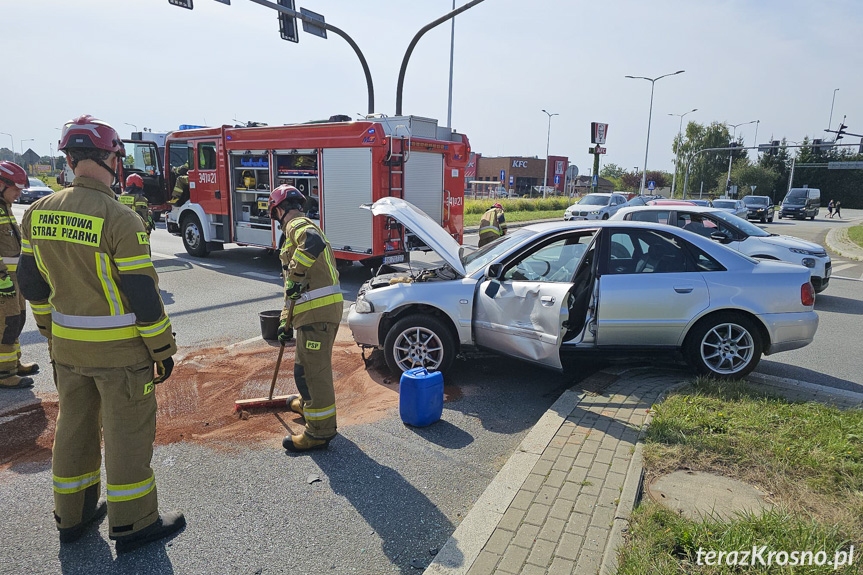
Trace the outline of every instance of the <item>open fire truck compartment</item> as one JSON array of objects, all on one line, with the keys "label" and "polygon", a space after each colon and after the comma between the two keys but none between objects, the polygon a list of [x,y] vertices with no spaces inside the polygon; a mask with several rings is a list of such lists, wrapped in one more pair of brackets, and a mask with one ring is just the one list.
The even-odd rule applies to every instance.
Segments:
[{"label": "open fire truck compartment", "polygon": [[189,201],[172,209],[167,218],[168,231],[181,236],[190,255],[202,256],[229,243],[278,249],[282,242],[280,226],[269,217],[267,202],[271,189],[284,184],[294,185],[309,199],[303,211],[320,225],[339,259],[375,265],[405,261],[408,241],[403,227],[387,217],[376,216],[359,207],[390,195],[410,201],[439,223],[458,241],[462,242],[463,224],[464,170],[471,150],[467,136],[437,126],[436,120],[409,116],[342,122],[309,123],[281,126],[200,128],[173,132],[167,136],[165,151],[165,184],[169,196],[176,180],[176,168],[188,165]]}]

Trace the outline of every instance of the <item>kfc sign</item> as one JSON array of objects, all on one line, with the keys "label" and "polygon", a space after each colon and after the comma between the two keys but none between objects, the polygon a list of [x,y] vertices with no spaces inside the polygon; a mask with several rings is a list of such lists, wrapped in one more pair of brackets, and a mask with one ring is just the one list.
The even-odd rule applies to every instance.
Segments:
[{"label": "kfc sign", "polygon": [[608,128],[608,124],[592,122],[591,125],[591,143],[596,144],[605,144]]},{"label": "kfc sign", "polygon": [[513,160],[512,163],[512,167],[515,168],[527,168],[527,161],[525,160]]}]

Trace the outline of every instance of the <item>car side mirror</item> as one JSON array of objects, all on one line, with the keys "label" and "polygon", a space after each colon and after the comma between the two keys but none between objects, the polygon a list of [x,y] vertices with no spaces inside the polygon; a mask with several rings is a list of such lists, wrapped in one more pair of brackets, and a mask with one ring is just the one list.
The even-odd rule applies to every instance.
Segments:
[{"label": "car side mirror", "polygon": [[498,279],[501,277],[503,270],[503,263],[494,263],[487,266],[485,275],[489,279]]},{"label": "car side mirror", "polygon": [[718,242],[722,244],[727,244],[732,242],[732,238],[723,232],[718,231],[711,233],[710,238],[711,239]]}]

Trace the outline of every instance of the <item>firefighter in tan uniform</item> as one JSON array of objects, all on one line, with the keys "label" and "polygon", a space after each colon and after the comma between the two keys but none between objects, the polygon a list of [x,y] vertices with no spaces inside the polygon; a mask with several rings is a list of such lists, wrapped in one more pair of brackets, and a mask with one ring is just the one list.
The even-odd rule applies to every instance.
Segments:
[{"label": "firefighter in tan uniform", "polygon": [[177,170],[177,176],[172,193],[172,197],[169,201],[169,203],[178,207],[181,206],[189,200],[190,194],[190,187],[188,175],[188,167],[184,165],[179,167]]},{"label": "firefighter in tan uniform", "polygon": [[492,207],[483,214],[480,224],[478,247],[482,247],[507,233],[507,225],[505,219],[503,206],[499,203],[495,203]]},{"label": "firefighter in tan uniform", "polygon": [[144,184],[143,179],[139,174],[130,174],[126,180],[124,191],[118,198],[119,202],[129,207],[139,215],[143,221],[148,237],[156,226],[149,208],[149,204],[143,193]]},{"label": "firefighter in tan uniform", "polygon": [[[117,202],[110,187],[125,151],[116,131],[111,126],[86,115],[65,124],[58,150],[64,151],[76,175],[72,186],[35,202],[22,221],[22,254],[19,271],[22,292],[34,308],[40,332],[49,337],[59,401],[52,462],[55,517],[61,542],[75,541],[107,512],[110,538],[116,540],[116,551],[121,554],[175,533],[186,524],[182,513],[158,513],[155,473],[150,466],[157,410],[154,387],[170,376],[176,344],[159,292],[157,275],[149,257],[148,238],[139,216]],[[100,502],[100,443],[104,435],[107,504]]]},{"label": "firefighter in tan uniform", "polygon": [[289,409],[304,416],[306,428],[303,434],[285,436],[282,444],[286,450],[294,452],[325,448],[337,432],[335,396],[332,369],[332,350],[342,316],[343,300],[333,251],[322,231],[301,212],[306,199],[294,186],[282,185],[272,191],[269,200],[270,216],[280,223],[285,237],[285,243],[280,255],[284,270],[286,306],[282,313],[278,339],[283,342],[290,338],[289,329],[294,326],[296,333],[296,351],[294,377],[300,395],[288,397]]},{"label": "firefighter in tan uniform", "polygon": [[21,194],[21,190],[29,185],[26,171],[18,165],[4,160],[0,165],[0,257],[0,331],[0,389],[14,389],[27,388],[33,385],[33,379],[27,376],[38,372],[39,367],[36,363],[24,364],[20,362],[21,353],[18,339],[26,321],[26,303],[18,288],[17,267],[21,251],[21,233],[10,206]]}]

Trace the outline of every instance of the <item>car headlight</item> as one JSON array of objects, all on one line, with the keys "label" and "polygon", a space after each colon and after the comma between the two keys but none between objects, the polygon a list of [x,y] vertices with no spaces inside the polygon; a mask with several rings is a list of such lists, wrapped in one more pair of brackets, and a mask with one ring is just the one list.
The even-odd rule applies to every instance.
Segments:
[{"label": "car headlight", "polygon": [[816,264],[816,261],[812,258],[804,258],[802,261],[802,265],[803,265],[808,268],[814,268]]},{"label": "car headlight", "polygon": [[598,210],[593,210],[589,212],[591,215],[595,215],[600,213],[600,210],[596,209]]},{"label": "car headlight", "polygon": [[367,301],[363,296],[359,296],[355,303],[355,311],[358,313],[374,313],[374,308],[373,304]]},{"label": "car headlight", "polygon": [[806,250],[797,248],[788,248],[791,252],[802,255],[817,256],[822,257],[826,256],[826,252],[822,252]]}]

